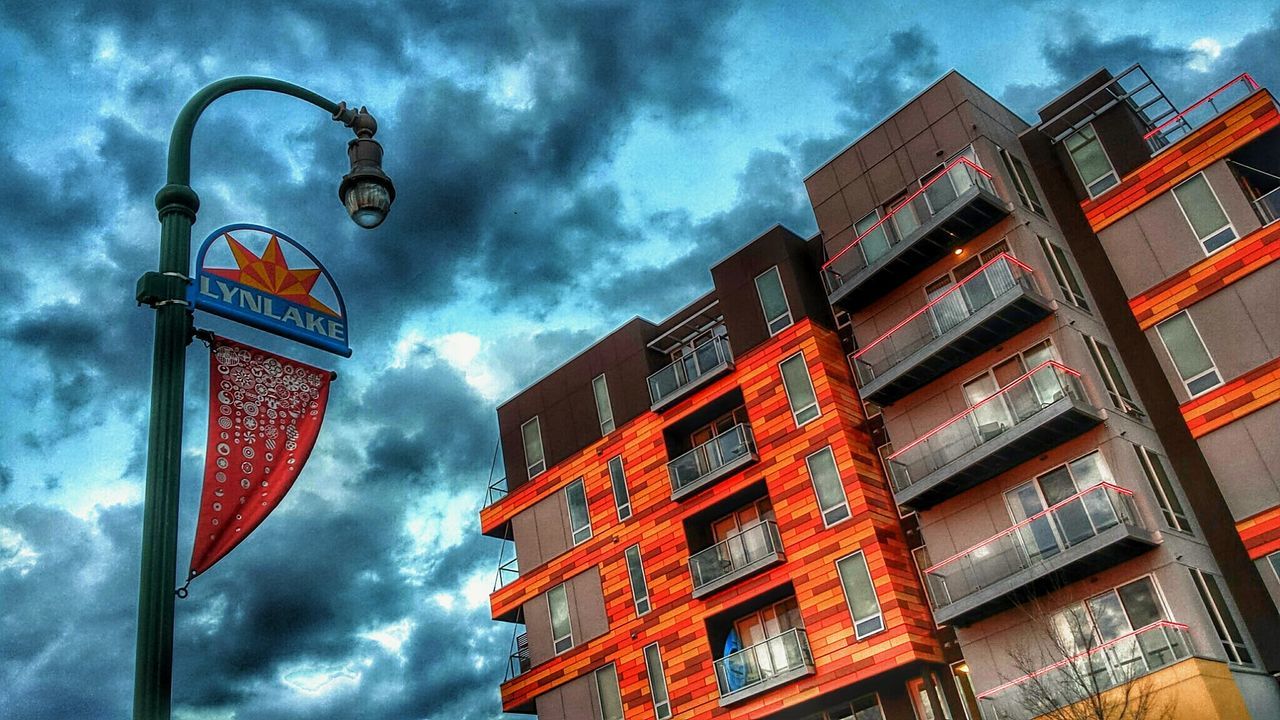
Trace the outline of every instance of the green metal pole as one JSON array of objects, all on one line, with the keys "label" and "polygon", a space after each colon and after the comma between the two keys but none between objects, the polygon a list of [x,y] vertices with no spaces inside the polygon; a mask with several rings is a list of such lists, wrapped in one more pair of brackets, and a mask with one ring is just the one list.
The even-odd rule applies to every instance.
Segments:
[{"label": "green metal pole", "polygon": [[183,293],[190,268],[190,237],[200,201],[190,186],[190,148],[195,125],[204,108],[220,96],[242,90],[266,90],[300,98],[329,112],[334,119],[349,124],[353,114],[341,105],[299,86],[271,78],[244,76],[219,80],[196,93],[181,110],[173,129],[169,147],[167,184],[156,196],[161,231],[158,275],[147,300],[156,310],[152,372],[152,389],[143,516],[133,720],[169,720],[171,707],[174,613],[174,591],[176,584],[178,511],[185,373],[185,349],[190,340],[191,314]]}]

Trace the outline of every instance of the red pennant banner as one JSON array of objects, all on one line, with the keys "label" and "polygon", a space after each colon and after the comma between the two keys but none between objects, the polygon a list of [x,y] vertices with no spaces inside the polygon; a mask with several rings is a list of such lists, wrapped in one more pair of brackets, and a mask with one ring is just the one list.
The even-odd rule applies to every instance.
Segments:
[{"label": "red pennant banner", "polygon": [[315,444],[325,411],[333,373],[222,338],[216,338],[211,348],[210,408],[205,470],[200,510],[189,574],[190,579],[208,570],[256,529],[284,498],[305,464]]}]

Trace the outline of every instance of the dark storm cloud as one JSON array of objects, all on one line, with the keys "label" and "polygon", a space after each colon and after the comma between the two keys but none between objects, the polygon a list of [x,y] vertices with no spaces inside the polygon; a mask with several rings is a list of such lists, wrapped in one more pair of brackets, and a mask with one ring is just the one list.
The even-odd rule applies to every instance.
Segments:
[{"label": "dark storm cloud", "polygon": [[14,483],[14,473],[11,467],[0,462],[0,495],[5,494]]},{"label": "dark storm cloud", "polygon": [[837,98],[841,106],[847,109],[837,116],[852,135],[860,134],[940,76],[946,68],[940,63],[938,46],[921,27],[914,27],[890,33],[878,49],[848,65],[848,71],[840,67],[832,67],[837,87]]}]

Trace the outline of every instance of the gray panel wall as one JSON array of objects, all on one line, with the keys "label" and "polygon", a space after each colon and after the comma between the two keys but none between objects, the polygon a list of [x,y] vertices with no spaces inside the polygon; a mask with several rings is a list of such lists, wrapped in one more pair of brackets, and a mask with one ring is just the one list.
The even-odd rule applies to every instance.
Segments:
[{"label": "gray panel wall", "polygon": [[513,537],[518,553],[518,566],[523,573],[544,563],[568,550],[572,545],[572,539],[566,501],[563,491],[557,491],[512,518]]},{"label": "gray panel wall", "polygon": [[[605,608],[599,567],[594,567],[565,581],[569,607],[570,625],[575,647],[603,634],[608,631],[608,620]],[[548,601],[545,593],[530,599],[523,604],[524,618],[529,641],[530,664],[537,665],[555,656]]]},{"label": "gray panel wall", "polygon": [[1200,438],[1199,443],[1220,487],[1234,518],[1238,521],[1280,504],[1280,442],[1275,438],[1280,427],[1280,404],[1272,404]]},{"label": "gray panel wall", "polygon": [[592,673],[588,673],[535,697],[538,720],[588,720],[599,717],[599,704],[598,693]]}]

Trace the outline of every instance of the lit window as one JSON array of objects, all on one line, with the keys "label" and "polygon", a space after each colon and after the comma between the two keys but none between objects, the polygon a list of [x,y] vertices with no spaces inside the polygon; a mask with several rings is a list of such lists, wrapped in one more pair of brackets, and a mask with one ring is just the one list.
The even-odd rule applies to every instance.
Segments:
[{"label": "lit window", "polygon": [[1086,335],[1084,339],[1097,369],[1102,379],[1112,405],[1126,414],[1142,416],[1142,411],[1133,399],[1118,365],[1109,346],[1091,337]]},{"label": "lit window", "polygon": [[638,545],[633,545],[624,552],[625,556],[633,598],[638,615],[643,615],[650,611],[650,602],[640,552]]},{"label": "lit window", "polygon": [[1015,190],[1022,205],[1044,216],[1044,209],[1034,187],[1030,174],[1022,161],[1001,147],[1000,154]]},{"label": "lit window", "polygon": [[573,642],[567,593],[565,585],[561,584],[551,589],[547,594],[555,655],[559,654],[573,647]]},{"label": "lit window", "polygon": [[754,279],[767,325],[771,336],[792,324],[792,317],[776,265]]},{"label": "lit window", "polygon": [[863,553],[860,551],[837,562],[837,568],[854,624],[856,639],[860,640],[884,629],[884,623],[879,604]]},{"label": "lit window", "polygon": [[1160,323],[1155,327],[1190,395],[1197,396],[1221,384],[1221,378],[1188,312],[1184,311]]},{"label": "lit window", "polygon": [[1221,590],[1217,577],[1195,568],[1189,568],[1190,573],[1206,609],[1210,616],[1229,662],[1239,664],[1252,664],[1252,660],[1241,632]]},{"label": "lit window", "polygon": [[1166,523],[1171,528],[1188,533],[1192,532],[1192,528],[1160,455],[1142,446],[1134,445],[1136,455],[1157,499]]},{"label": "lit window", "polygon": [[594,675],[600,704],[600,720],[624,720],[624,713],[617,678],[615,665],[611,664],[594,671]]},{"label": "lit window", "polygon": [[1083,128],[1065,139],[1065,145],[1084,185],[1091,198],[1096,197],[1119,182],[1118,177],[1107,156],[1091,124]]},{"label": "lit window", "polygon": [[672,711],[668,695],[667,686],[658,644],[654,643],[647,646],[643,649],[648,680],[657,720],[666,720],[672,717]]},{"label": "lit window", "polygon": [[570,521],[573,542],[575,546],[592,537],[592,530],[583,479],[580,478],[565,488],[566,500]]},{"label": "lit window", "polygon": [[621,456],[615,456],[608,461],[608,470],[610,477],[613,495],[618,515],[620,521],[628,519],[632,514],[631,503]]},{"label": "lit window", "polygon": [[545,458],[540,431],[540,419],[536,416],[523,424],[521,429],[528,475],[530,479],[546,470]]},{"label": "lit window", "polygon": [[807,467],[814,486],[825,526],[829,526],[850,517],[848,503],[831,448],[828,446],[806,458]]},{"label": "lit window", "polygon": [[1073,305],[1085,310],[1089,308],[1081,283],[1064,250],[1057,245],[1042,237],[1037,236],[1048,260],[1052,272],[1064,298]]},{"label": "lit window", "polygon": [[1214,192],[1203,173],[1199,173],[1172,189],[1173,194],[1195,234],[1207,253],[1211,253],[1235,240],[1237,235]]},{"label": "lit window", "polygon": [[798,353],[781,362],[780,366],[784,388],[797,426],[803,425],[819,416],[820,414],[815,391],[802,353]]},{"label": "lit window", "polygon": [[605,376],[601,374],[593,380],[592,385],[602,435],[607,435],[615,429],[615,424]]}]

